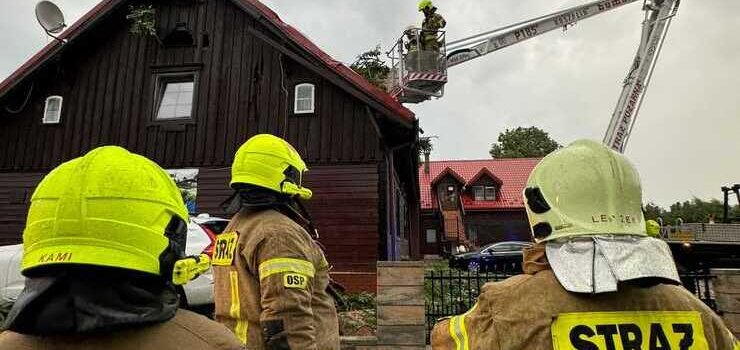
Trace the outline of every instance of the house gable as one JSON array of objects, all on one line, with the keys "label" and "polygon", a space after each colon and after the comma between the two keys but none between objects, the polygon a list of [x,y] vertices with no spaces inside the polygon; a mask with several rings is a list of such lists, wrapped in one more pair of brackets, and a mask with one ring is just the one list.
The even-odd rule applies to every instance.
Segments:
[{"label": "house gable", "polygon": [[[182,22],[197,41],[192,46],[164,47],[153,38],[132,36],[128,31],[126,0],[109,0],[101,3],[61,35],[70,41],[61,48],[57,42],[50,44],[0,84],[0,105],[0,170],[47,170],[98,145],[117,144],[148,156],[167,167],[187,167],[229,165],[237,146],[251,135],[265,132],[283,136],[298,148],[310,164],[345,162],[383,162],[385,149],[414,138],[416,131],[413,114],[394,101],[386,101],[387,94],[363,85],[363,79],[346,71],[296,30],[283,22],[271,11],[255,0],[162,1],[158,6],[158,30],[163,36]],[[160,77],[174,73],[193,74],[196,78],[191,120],[180,123],[155,123]],[[294,86],[308,82],[315,86],[315,112],[307,115],[293,114]],[[44,125],[40,122],[46,97],[54,95],[63,96],[60,124]],[[414,183],[415,163],[403,171],[408,183]]]}]

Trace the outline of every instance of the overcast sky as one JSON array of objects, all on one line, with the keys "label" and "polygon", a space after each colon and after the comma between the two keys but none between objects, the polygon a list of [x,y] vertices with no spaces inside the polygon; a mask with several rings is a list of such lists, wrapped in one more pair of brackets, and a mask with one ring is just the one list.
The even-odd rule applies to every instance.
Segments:
[{"label": "overcast sky", "polygon": [[[563,145],[581,137],[601,140],[621,89],[621,83],[631,63],[638,44],[643,16],[639,3],[580,22],[566,32],[558,30],[451,69],[443,98],[410,107],[417,115],[426,135],[438,135],[432,159],[487,159],[490,145],[503,130],[520,126],[539,126]],[[638,168],[642,178],[645,200],[664,205],[696,196],[700,198],[720,198],[720,186],[740,181],[740,43],[737,37],[740,26],[740,0],[684,0],[670,30],[626,153]],[[352,62],[356,54],[380,44],[387,50],[407,25],[421,22],[421,16],[416,10],[416,0],[265,0],[283,19],[298,28],[339,61]],[[436,0],[435,4],[448,21],[448,40],[464,37],[583,3],[588,0]],[[0,14],[0,80],[6,77],[48,41],[32,15],[35,1],[3,1],[3,8]],[[71,23],[96,4],[97,0],[56,0]]]}]

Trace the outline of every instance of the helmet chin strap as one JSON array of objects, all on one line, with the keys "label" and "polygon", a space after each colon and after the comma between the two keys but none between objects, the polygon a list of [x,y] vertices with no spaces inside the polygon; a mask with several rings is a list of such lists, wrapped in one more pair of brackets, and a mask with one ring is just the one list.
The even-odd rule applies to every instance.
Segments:
[{"label": "helmet chin strap", "polygon": [[165,229],[165,235],[168,239],[168,245],[160,255],[159,259],[160,263],[160,274],[166,283],[173,285],[184,285],[209,269],[210,265],[210,260],[208,256],[203,254],[196,256],[186,256],[187,226],[184,220],[174,215]]},{"label": "helmet chin strap", "polygon": [[185,248],[187,236],[187,225],[182,219],[176,216],[173,216],[165,229],[164,235],[168,240],[168,245],[159,257],[160,267],[160,275],[169,283],[171,282],[174,268],[176,262],[185,256]]},{"label": "helmet chin strap", "polygon": [[254,210],[256,211],[268,209],[272,209],[277,210],[289,217],[308,231],[309,235],[316,239],[318,238],[318,232],[313,224],[309,213],[306,209],[301,200],[301,196],[297,194],[292,195],[282,194],[256,186],[245,185],[235,189],[234,193],[220,205],[227,213],[232,215],[242,209]]}]

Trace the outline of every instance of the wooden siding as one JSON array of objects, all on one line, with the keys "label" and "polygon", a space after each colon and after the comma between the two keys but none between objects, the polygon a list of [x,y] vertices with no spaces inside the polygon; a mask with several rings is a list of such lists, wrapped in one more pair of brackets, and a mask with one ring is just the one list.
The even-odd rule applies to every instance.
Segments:
[{"label": "wooden siding", "polygon": [[[374,272],[376,259],[398,258],[387,253],[386,245],[394,234],[390,177],[396,176],[405,190],[410,215],[418,215],[415,152],[408,145],[415,139],[416,127],[401,126],[335,84],[338,78],[303,65],[314,60],[289,41],[278,36],[266,25],[228,0],[183,1],[179,0],[157,1],[159,35],[162,39],[178,23],[184,22],[193,35],[196,46],[163,48],[154,38],[133,36],[128,31],[125,6],[119,6],[63,48],[59,54],[0,99],[0,209],[11,208],[0,220],[0,243],[19,242],[27,204],[11,204],[10,194],[33,188],[42,175],[61,163],[84,154],[95,147],[108,144],[119,145],[150,158],[166,169],[200,168],[198,211],[223,216],[219,204],[229,196],[228,169],[239,146],[249,137],[258,133],[271,133],[286,138],[303,156],[312,168],[305,182],[317,193],[310,206],[329,256],[344,271]],[[197,75],[192,121],[178,124],[152,122],[155,106],[156,73],[193,72]],[[316,86],[314,114],[293,115],[294,85],[309,82]],[[51,95],[61,95],[64,100],[60,124],[46,125],[41,123],[45,98]],[[409,220],[410,242],[418,240],[418,220]],[[387,166],[390,150],[395,147],[397,170]],[[17,114],[7,111],[21,108]]]},{"label": "wooden siding", "polygon": [[34,189],[43,176],[41,173],[0,173],[0,245],[14,244],[20,243],[27,213],[28,205]]},{"label": "wooden siding", "polygon": [[[48,170],[101,144],[117,144],[149,157],[166,167],[174,168],[229,165],[239,145],[250,136],[259,133],[271,133],[286,137],[311,163],[376,162],[383,159],[382,147],[364,104],[346,92],[287,57],[253,33],[275,38],[272,33],[248,14],[226,0],[211,0],[184,6],[171,1],[160,4],[158,21],[162,38],[178,22],[186,22],[199,45],[190,47],[164,48],[153,38],[135,37],[128,33],[124,8],[116,9],[98,25],[67,46],[57,60],[35,74],[35,79],[20,85],[0,103],[0,107],[18,108],[31,90],[30,101],[19,114],[9,114],[5,108],[0,108],[0,171]],[[154,106],[155,73],[192,69],[198,74],[193,123],[175,126],[151,122]],[[297,116],[293,114],[293,86],[303,81],[316,84],[316,113]],[[45,97],[58,94],[65,98],[59,125],[41,125]],[[208,36],[208,46],[204,45],[204,36]]]},{"label": "wooden siding", "polygon": [[[379,182],[377,164],[360,165],[311,166],[305,178],[305,185],[314,192],[314,197],[305,204],[313,218],[329,261],[342,271],[374,271],[379,255]],[[232,194],[228,184],[230,176],[229,169],[208,169],[204,168],[199,171],[198,186],[198,211],[224,217],[220,204]]]},{"label": "wooden siding", "polygon": [[[306,186],[314,190],[314,197],[306,204],[320,234],[320,242],[324,245],[328,259],[338,270],[345,271],[375,272],[375,263],[380,255],[379,234],[380,218],[378,212],[380,206],[378,193],[379,189],[378,164],[356,165],[316,166],[311,168],[305,179]],[[0,173],[0,216],[0,245],[20,243],[29,201],[34,188],[44,175],[39,173]],[[198,212],[208,213],[213,216],[226,217],[219,205],[233,193],[229,187],[230,170],[226,168],[216,169],[203,168],[199,170],[198,183]]]}]

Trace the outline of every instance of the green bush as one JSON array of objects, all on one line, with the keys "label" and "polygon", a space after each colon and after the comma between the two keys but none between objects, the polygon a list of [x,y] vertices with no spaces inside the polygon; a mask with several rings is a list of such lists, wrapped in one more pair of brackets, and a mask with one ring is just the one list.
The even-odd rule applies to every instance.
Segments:
[{"label": "green bush", "polygon": [[355,294],[346,294],[342,293],[339,297],[343,300],[338,304],[338,313],[341,335],[374,335],[377,328],[376,299],[375,295],[365,292]]}]

